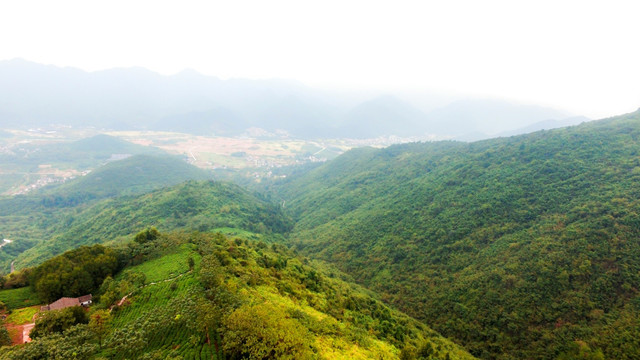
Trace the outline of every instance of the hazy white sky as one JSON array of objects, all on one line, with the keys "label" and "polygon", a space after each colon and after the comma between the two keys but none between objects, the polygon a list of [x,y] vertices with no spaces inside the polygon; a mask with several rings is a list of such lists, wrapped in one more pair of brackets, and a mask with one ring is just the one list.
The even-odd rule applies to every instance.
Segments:
[{"label": "hazy white sky", "polygon": [[637,110],[640,105],[640,1],[516,1],[370,1],[264,1],[87,1],[21,1],[3,1],[0,5],[0,60],[18,57],[37,62],[95,70],[117,67],[141,66],[167,75],[188,68],[223,78],[286,78],[299,80],[309,85],[333,88],[443,91],[505,98],[553,106],[596,118]]}]

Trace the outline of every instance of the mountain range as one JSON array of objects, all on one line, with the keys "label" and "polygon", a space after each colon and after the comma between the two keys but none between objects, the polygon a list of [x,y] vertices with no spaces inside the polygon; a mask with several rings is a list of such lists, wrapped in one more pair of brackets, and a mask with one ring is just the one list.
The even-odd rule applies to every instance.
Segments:
[{"label": "mountain range", "polygon": [[[39,304],[38,295],[75,296],[90,289],[101,298],[91,313],[113,306],[113,328],[105,332],[105,345],[83,325],[46,335],[29,346],[10,349],[9,355],[29,351],[83,353],[87,358],[114,357],[249,357],[250,350],[294,352],[302,358],[354,358],[611,359],[640,359],[640,154],[640,111],[587,123],[581,117],[528,125],[531,133],[470,142],[452,140],[408,143],[381,148],[357,147],[323,164],[290,169],[285,176],[251,185],[251,191],[237,185],[208,179],[208,174],[174,157],[143,152],[125,159],[107,162],[83,178],[30,194],[0,198],[0,236],[16,240],[0,248],[0,259],[6,272],[14,262],[16,271],[2,278],[1,296],[18,312],[20,304]],[[92,142],[103,145],[107,151],[90,153],[94,162],[120,149],[142,150],[105,136],[64,145],[89,151]],[[367,107],[378,115],[402,107],[398,98],[383,97],[355,109],[353,117],[367,118]],[[406,123],[419,123],[420,111],[405,107],[405,112],[389,112]],[[558,125],[572,125],[547,131],[542,128]]]},{"label": "mountain range", "polygon": [[[56,124],[117,130],[156,130],[192,133],[202,135],[234,136],[244,134],[249,128],[260,128],[270,132],[302,138],[341,137],[368,138],[392,135],[421,138],[458,138],[468,140],[491,137],[503,132],[517,130],[543,121],[554,120],[561,121],[570,115],[554,109],[499,100],[466,99],[461,97],[446,106],[425,111],[405,100],[399,95],[380,93],[376,95],[348,94],[314,89],[293,81],[269,80],[219,79],[188,70],[169,76],[164,76],[142,68],[123,68],[92,72],[38,64],[19,59],[0,61],[0,123],[4,127],[37,128]],[[544,126],[555,126],[550,122]]]}]

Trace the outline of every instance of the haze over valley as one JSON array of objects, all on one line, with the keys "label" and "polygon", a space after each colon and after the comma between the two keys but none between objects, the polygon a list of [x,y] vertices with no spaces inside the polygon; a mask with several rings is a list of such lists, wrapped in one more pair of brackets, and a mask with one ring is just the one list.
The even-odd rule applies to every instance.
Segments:
[{"label": "haze over valley", "polygon": [[[113,156],[130,155],[139,151],[95,149],[103,154],[99,161],[86,159],[70,144],[84,137],[106,134],[137,144],[162,149],[169,153],[184,156],[187,161],[202,168],[216,170],[241,170],[245,178],[259,179],[285,175],[277,170],[282,167],[329,160],[352,148],[363,146],[381,147],[397,143],[451,139],[466,141],[517,134],[577,124],[590,119],[554,109],[493,99],[453,98],[445,102],[434,95],[424,94],[422,100],[415,105],[394,94],[341,93],[314,89],[293,81],[273,80],[266,81],[235,79],[223,80],[202,75],[194,71],[184,71],[172,76],[165,76],[140,68],[116,69],[94,72],[38,64],[18,59],[0,61],[0,90],[2,135],[0,139],[0,154],[5,160],[0,166],[0,192],[18,194],[85,174]],[[69,154],[48,156],[55,147],[66,147]],[[60,157],[74,160],[60,163]],[[423,106],[439,102],[442,106]]]}]

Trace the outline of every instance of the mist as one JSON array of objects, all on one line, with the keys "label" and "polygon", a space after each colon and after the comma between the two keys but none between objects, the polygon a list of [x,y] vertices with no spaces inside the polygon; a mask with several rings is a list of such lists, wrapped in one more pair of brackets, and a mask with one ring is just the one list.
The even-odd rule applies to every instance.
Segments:
[{"label": "mist", "polygon": [[507,133],[512,134],[564,125],[572,114],[551,108],[520,104],[505,100],[471,98],[453,94],[444,102],[441,96],[426,94],[405,95],[401,92],[396,93],[380,91],[363,92],[316,89],[295,81],[234,79],[226,80],[204,75],[192,70],[168,76],[159,74],[143,68],[122,68],[91,72],[73,68],[62,68],[15,59],[0,62],[0,92],[1,102],[0,123],[4,128],[13,127],[28,128],[61,125],[108,130],[170,131],[207,136],[246,136],[249,129],[259,129],[266,135],[306,139],[335,138],[363,139],[394,136],[419,140],[450,139],[475,140]]}]

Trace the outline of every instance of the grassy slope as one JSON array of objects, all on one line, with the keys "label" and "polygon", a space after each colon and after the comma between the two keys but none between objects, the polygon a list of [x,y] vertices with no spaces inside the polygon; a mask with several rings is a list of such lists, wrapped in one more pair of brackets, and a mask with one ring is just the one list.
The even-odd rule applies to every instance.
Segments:
[{"label": "grassy slope", "polygon": [[23,287],[23,288],[0,290],[0,300],[10,309],[15,309],[32,306],[40,303],[36,293],[29,287]]},{"label": "grassy slope", "polygon": [[37,306],[32,306],[18,309],[14,310],[6,319],[5,322],[9,324],[17,325],[21,325],[33,322],[34,315],[40,311],[40,305],[35,305]]},{"label": "grassy slope", "polygon": [[[400,145],[381,150],[363,149],[349,152],[338,160],[275,187],[297,220],[291,240],[307,254],[333,262],[388,301],[435,326],[437,330],[462,342],[476,355],[489,358],[553,357],[570,348],[573,340],[585,340],[593,347],[601,347],[609,358],[637,355],[640,324],[636,319],[640,311],[638,292],[640,288],[640,249],[636,240],[640,235],[640,194],[636,185],[640,180],[640,112],[566,129],[474,143],[436,143]],[[624,343],[628,333],[634,340]]]}]

